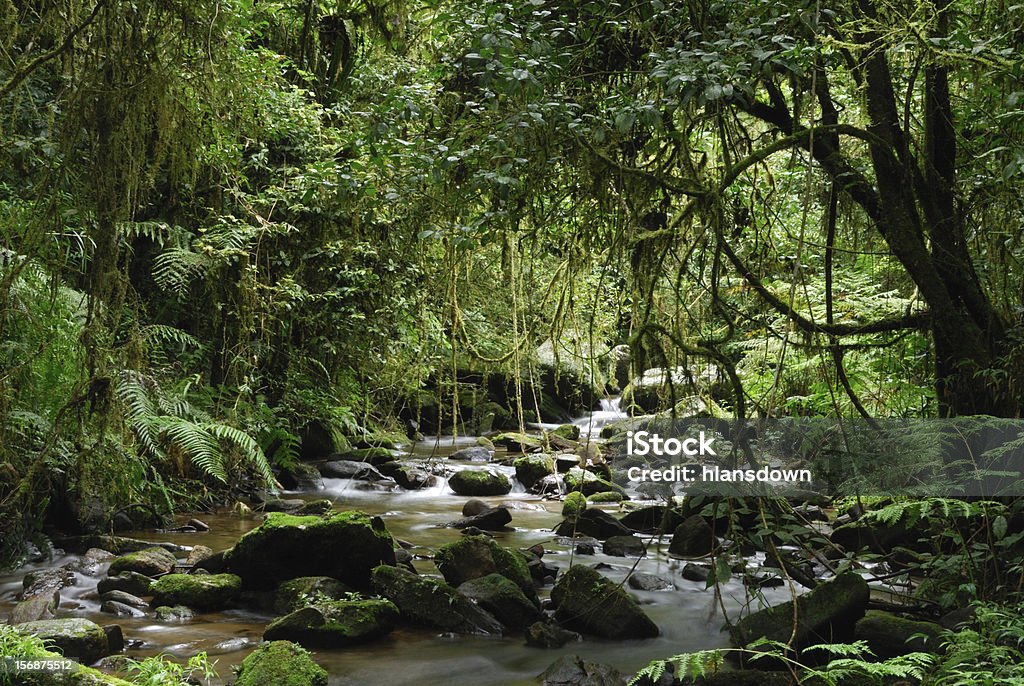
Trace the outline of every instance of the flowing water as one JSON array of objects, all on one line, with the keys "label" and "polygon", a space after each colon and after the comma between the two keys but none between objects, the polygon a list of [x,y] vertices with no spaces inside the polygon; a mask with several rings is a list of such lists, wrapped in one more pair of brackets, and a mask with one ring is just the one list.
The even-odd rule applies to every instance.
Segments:
[{"label": "flowing water", "polygon": [[[315,657],[331,674],[330,684],[404,685],[444,683],[448,686],[535,684],[535,677],[562,654],[573,654],[612,665],[628,675],[656,658],[726,645],[721,606],[734,615],[748,594],[737,580],[722,585],[719,599],[701,583],[685,580],[680,575],[683,563],[667,557],[667,544],[651,539],[648,557],[640,560],[602,555],[574,556],[571,543],[551,533],[560,520],[561,501],[530,495],[518,483],[508,496],[484,498],[489,504],[507,504],[513,515],[512,532],[494,534],[501,545],[524,548],[543,543],[546,562],[564,569],[573,563],[610,565],[602,573],[619,582],[634,568],[673,580],[676,590],[655,592],[631,591],[662,631],[657,639],[630,641],[585,640],[554,651],[526,647],[521,636],[485,637],[440,635],[437,631],[402,628],[382,640],[361,646],[335,650],[315,650]],[[78,575],[78,585],[62,590],[59,616],[81,616],[102,624],[119,623],[130,645],[126,652],[131,657],[164,654],[184,658],[204,650],[214,659],[221,678],[214,683],[231,683],[231,671],[259,642],[264,626],[274,618],[272,614],[243,610],[198,614],[194,620],[180,624],[160,623],[151,618],[117,619],[100,612],[95,583],[106,573],[102,566],[97,577]],[[287,497],[330,498],[339,509],[358,509],[383,518],[394,537],[413,544],[414,564],[421,573],[438,574],[430,558],[436,547],[460,538],[460,531],[442,526],[460,517],[465,497],[454,495],[442,478],[437,486],[418,491],[366,490],[366,483],[326,478],[324,490],[313,493],[291,494]],[[140,531],[125,535],[189,546],[202,544],[218,550],[230,547],[243,533],[259,524],[259,519],[224,513],[198,515],[212,527],[208,533],[170,534]],[[483,466],[479,463],[458,463],[447,458],[454,450],[475,444],[474,438],[438,437],[418,442],[410,448],[412,459],[435,468],[458,469]],[[0,579],[0,619],[10,611],[27,571],[57,566],[75,560],[71,555],[40,564],[30,565]],[[603,401],[601,409],[575,421],[587,436],[597,436],[603,424],[623,417],[615,401]],[[764,590],[767,601],[787,599],[788,590]],[[493,467],[513,477],[510,466]],[[619,505],[608,505],[605,509],[617,514]],[[550,587],[540,590],[543,599]]]}]

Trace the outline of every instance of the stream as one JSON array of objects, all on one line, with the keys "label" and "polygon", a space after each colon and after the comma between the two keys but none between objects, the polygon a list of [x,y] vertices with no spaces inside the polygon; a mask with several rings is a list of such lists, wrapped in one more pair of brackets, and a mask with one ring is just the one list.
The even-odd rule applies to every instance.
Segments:
[{"label": "stream", "polygon": [[[720,586],[720,599],[702,583],[686,580],[680,575],[685,562],[669,558],[666,544],[650,539],[648,557],[642,559],[574,554],[572,543],[551,533],[561,519],[562,501],[531,495],[516,481],[510,495],[482,499],[491,505],[505,504],[512,513],[514,531],[493,534],[501,545],[522,548],[543,544],[546,562],[565,570],[571,563],[606,564],[601,573],[616,581],[623,581],[632,568],[673,580],[676,590],[653,592],[629,590],[660,629],[662,635],[650,640],[614,641],[589,638],[553,651],[525,646],[522,636],[490,637],[439,635],[436,630],[400,628],[382,640],[340,650],[314,650],[315,659],[330,672],[330,685],[395,685],[444,683],[449,686],[536,684],[535,677],[565,653],[612,665],[629,675],[652,660],[684,652],[726,646],[721,605],[733,616],[747,600],[747,589],[736,579]],[[220,685],[232,682],[232,668],[259,644],[264,627],[275,615],[247,610],[198,614],[188,623],[161,623],[152,618],[116,618],[100,612],[96,584],[105,574],[105,564],[95,578],[79,574],[77,585],[62,590],[58,617],[85,617],[101,625],[116,623],[122,626],[130,658],[164,654],[183,659],[205,650],[215,662]],[[366,482],[326,478],[324,491],[285,494],[292,498],[330,498],[338,510],[357,509],[383,518],[393,537],[413,543],[414,565],[420,573],[438,575],[430,556],[438,546],[461,538],[461,531],[442,526],[460,517],[466,497],[454,495],[442,478],[436,486],[417,491],[366,490]],[[232,546],[242,534],[261,523],[259,515],[243,519],[234,513],[198,514],[210,527],[209,532],[172,534],[149,531],[125,532],[121,535],[188,546],[205,545],[217,551]],[[446,457],[456,450],[475,444],[475,437],[429,437],[410,446],[404,459],[430,464],[443,462],[452,470],[483,464],[454,462]],[[74,560],[78,556],[63,556],[44,563],[28,565],[0,578],[0,618],[7,618],[28,571],[58,566]],[[615,400],[605,400],[600,409],[576,420],[584,438],[597,435],[604,424],[623,417]],[[768,603],[789,599],[789,590],[782,588],[761,591]],[[616,516],[622,513],[619,503],[599,505]],[[491,465],[514,479],[512,467]],[[549,594],[551,586],[538,590],[543,599]],[[505,456],[499,449],[495,462]]]}]

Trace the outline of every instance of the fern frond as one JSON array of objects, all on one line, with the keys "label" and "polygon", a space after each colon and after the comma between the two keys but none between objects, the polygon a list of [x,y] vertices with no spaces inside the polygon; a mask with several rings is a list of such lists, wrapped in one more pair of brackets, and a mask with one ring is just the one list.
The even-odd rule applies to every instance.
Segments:
[{"label": "fern frond", "polygon": [[188,456],[191,462],[204,473],[226,484],[227,476],[224,455],[220,445],[213,434],[204,426],[198,425],[188,420],[176,417],[160,417],[159,424],[162,434],[184,454]]},{"label": "fern frond", "polygon": [[211,435],[234,444],[241,450],[242,454],[249,463],[254,466],[266,484],[271,485],[275,482],[274,476],[263,450],[255,440],[247,433],[229,425],[218,423],[210,423],[203,426]]}]

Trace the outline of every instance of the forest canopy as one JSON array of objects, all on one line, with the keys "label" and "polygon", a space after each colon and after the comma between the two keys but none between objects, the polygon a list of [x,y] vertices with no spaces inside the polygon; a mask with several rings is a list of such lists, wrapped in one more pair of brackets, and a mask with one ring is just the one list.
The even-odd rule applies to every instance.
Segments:
[{"label": "forest canopy", "polygon": [[538,420],[541,401],[524,399],[546,366],[573,370],[602,393],[614,389],[614,348],[629,345],[631,376],[677,367],[710,375],[706,400],[725,416],[1018,417],[1021,411],[1024,184],[1024,9],[975,0],[800,2],[416,2],[84,1],[46,3],[0,0],[0,528],[5,531],[1,563],[12,561],[45,520],[66,511],[79,522],[139,501],[169,508],[215,500],[231,490],[270,484],[311,440],[316,426],[334,442],[407,429],[430,405],[453,426],[472,374],[509,378],[511,423]]}]

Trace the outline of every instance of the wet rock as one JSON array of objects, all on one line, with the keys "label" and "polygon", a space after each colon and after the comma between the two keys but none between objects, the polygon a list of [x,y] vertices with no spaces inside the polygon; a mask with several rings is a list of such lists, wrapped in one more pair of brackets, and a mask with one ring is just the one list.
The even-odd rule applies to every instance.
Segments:
[{"label": "wet rock", "polygon": [[683,568],[682,573],[682,577],[687,580],[698,582],[706,582],[710,575],[711,571],[710,566],[701,564],[691,563],[687,563]]},{"label": "wet rock", "polygon": [[340,454],[337,457],[341,459],[368,463],[378,467],[388,462],[395,461],[397,458],[389,448],[379,447],[367,447],[354,449]]},{"label": "wet rock", "polygon": [[555,617],[562,626],[581,633],[607,638],[622,639],[651,638],[659,634],[658,628],[629,595],[620,586],[589,567],[578,565],[568,570],[551,591],[551,599],[555,607]]},{"label": "wet rock", "polygon": [[437,482],[437,477],[420,468],[397,462],[389,462],[380,467],[381,473],[391,478],[401,487],[408,490],[417,490],[434,486]]},{"label": "wet rock", "polygon": [[901,617],[890,613],[872,610],[866,612],[865,616],[856,623],[854,631],[854,639],[866,641],[874,654],[880,659],[887,659],[913,652],[924,652],[937,653],[941,652],[943,627],[938,623],[926,621],[918,621]]},{"label": "wet rock", "polygon": [[100,599],[105,602],[110,601],[121,603],[136,608],[146,608],[150,606],[145,600],[135,595],[119,590],[114,590],[101,594]]},{"label": "wet rock", "polygon": [[349,460],[334,460],[320,464],[319,470],[325,478],[342,478],[369,481],[382,481],[388,479],[376,467],[368,463]]},{"label": "wet rock", "polygon": [[636,491],[640,499],[645,500],[660,500],[667,501],[672,499],[675,494],[671,483],[646,481],[641,483],[636,487]]},{"label": "wet rock", "polygon": [[555,531],[557,535],[570,537],[580,534],[598,539],[603,541],[613,536],[629,536],[633,533],[624,526],[613,516],[597,508],[588,508],[580,516],[575,518],[569,517],[559,524]]},{"label": "wet rock", "polygon": [[121,627],[115,624],[103,625],[102,629],[107,636],[108,654],[114,654],[122,652],[125,647],[125,641]]},{"label": "wet rock", "polygon": [[459,461],[486,462],[490,461],[491,457],[492,451],[482,446],[473,446],[461,449],[451,454],[449,458],[451,460]]},{"label": "wet rock", "polygon": [[576,517],[583,513],[587,507],[587,497],[578,491],[574,491],[567,494],[563,502],[561,513],[563,517]]},{"label": "wet rock", "polygon": [[574,553],[578,555],[583,555],[592,556],[596,554],[597,539],[591,539],[589,540],[576,543],[574,550]]},{"label": "wet rock", "polygon": [[588,496],[601,492],[617,492],[625,496],[625,490],[620,486],[610,482],[602,478],[590,471],[582,469],[578,467],[574,467],[565,473],[564,477],[566,486],[569,491],[579,491]]},{"label": "wet rock", "polygon": [[80,618],[64,618],[29,622],[17,625],[19,630],[39,637],[68,657],[76,658],[83,664],[91,664],[109,653],[108,639],[103,629],[92,621]]},{"label": "wet rock", "polygon": [[685,558],[701,557],[708,554],[719,544],[711,527],[701,515],[692,515],[676,527],[669,548],[670,555]]},{"label": "wet rock", "polygon": [[414,623],[457,633],[474,634],[500,634],[504,629],[498,620],[445,583],[435,579],[421,577],[405,569],[386,565],[382,565],[373,570],[371,586],[375,593],[393,602],[398,608],[403,618]]},{"label": "wet rock", "polygon": [[145,616],[145,612],[138,608],[117,601],[107,600],[102,602],[100,609],[101,612],[113,615],[117,617],[123,617],[136,618]]},{"label": "wet rock", "polygon": [[470,498],[463,506],[462,511],[463,517],[469,517],[480,514],[492,508],[487,502],[474,498]]},{"label": "wet rock", "polygon": [[581,467],[581,460],[579,456],[574,453],[559,453],[554,456],[554,462],[557,473],[564,474],[568,472],[572,469]]},{"label": "wet rock", "polygon": [[593,503],[599,503],[620,502],[626,498],[621,492],[609,491],[603,491],[601,492],[597,492],[590,496],[589,500]]},{"label": "wet rock", "polygon": [[573,424],[563,424],[548,432],[550,435],[557,436],[566,440],[573,441],[579,440],[581,433],[580,427]]},{"label": "wet rock", "polygon": [[284,489],[291,490],[313,491],[322,489],[324,485],[320,471],[313,465],[303,462],[298,462],[283,470],[278,474],[278,480]]},{"label": "wet rock", "polygon": [[306,501],[298,498],[285,499],[274,497],[262,498],[259,507],[262,511],[267,513],[274,512],[297,513],[300,509],[306,505]]},{"label": "wet rock", "polygon": [[201,545],[197,545],[190,551],[186,559],[186,565],[194,566],[205,560],[207,560],[215,554],[211,548]]},{"label": "wet rock", "polygon": [[188,622],[194,618],[194,612],[188,607],[178,605],[176,606],[162,606],[155,608],[155,614],[157,619],[162,622],[173,623]]},{"label": "wet rock", "polygon": [[124,572],[101,579],[97,586],[97,590],[100,595],[113,591],[122,591],[129,594],[137,596],[149,595],[150,590],[153,580],[146,576],[137,572]]},{"label": "wet rock", "polygon": [[[921,538],[931,536],[922,528],[919,532],[908,529],[905,523],[901,520],[893,524],[888,524],[878,521],[867,523],[858,521],[835,528],[830,537],[831,541],[846,551],[855,552],[862,549],[867,549],[880,554],[887,554],[899,546],[915,548],[914,544]],[[922,527],[927,526],[927,520],[922,517]]]},{"label": "wet rock", "polygon": [[63,549],[69,553],[81,554],[93,547],[119,555],[145,550],[155,547],[161,548],[173,553],[187,553],[188,548],[174,543],[149,541],[119,536],[93,534],[93,535],[66,537],[57,537],[53,539],[54,545]]},{"label": "wet rock", "polygon": [[155,547],[121,556],[112,561],[108,571],[108,575],[115,575],[124,572],[134,572],[148,576],[155,576],[171,572],[177,562],[175,555],[161,548]]},{"label": "wet rock", "polygon": [[462,518],[448,524],[447,526],[460,529],[475,528],[484,531],[503,531],[513,518],[507,507],[492,507],[472,516]]},{"label": "wet rock", "polygon": [[643,507],[632,511],[624,515],[620,520],[626,527],[639,533],[650,534],[668,533],[673,532],[684,519],[676,511],[662,505]]},{"label": "wet rock", "polygon": [[337,600],[341,599],[352,592],[351,588],[334,578],[323,576],[310,576],[298,578],[283,582],[276,589],[274,599],[274,610],[281,614],[287,614],[313,602],[324,599]]},{"label": "wet rock", "polygon": [[371,570],[381,563],[393,564],[395,560],[391,537],[381,519],[357,511],[335,512],[322,517],[299,517],[282,514],[272,514],[258,527],[245,534],[225,557],[228,569],[241,577],[246,587],[263,588],[275,586],[282,581],[303,576],[329,576],[358,589],[367,588]]},{"label": "wet rock", "polygon": [[652,574],[639,572],[633,572],[627,579],[627,584],[635,590],[652,591],[674,590],[675,586],[671,581],[660,576]]},{"label": "wet rock", "polygon": [[554,473],[554,465],[550,456],[542,453],[520,457],[513,461],[516,478],[526,489],[530,490],[545,477]]},{"label": "wet rock", "polygon": [[242,581],[239,576],[232,574],[204,574],[200,575],[168,574],[157,580],[151,587],[152,599],[151,606],[156,607],[163,606],[184,605],[191,608],[210,611],[224,609],[234,600],[241,588]]},{"label": "wet rock", "polygon": [[441,546],[435,555],[435,564],[447,582],[453,586],[458,586],[468,581],[495,573],[501,574],[512,581],[532,600],[536,600],[536,594],[526,560],[522,553],[500,546],[491,539],[479,536],[467,536],[457,541]]},{"label": "wet rock", "polygon": [[562,648],[565,644],[582,640],[581,634],[566,630],[553,623],[539,621],[532,624],[526,629],[525,642],[527,646],[532,647],[550,649]]},{"label": "wet rock", "polygon": [[63,566],[63,569],[92,577],[98,576],[103,565],[113,560],[116,556],[108,551],[97,548],[89,548],[80,559],[71,562]]},{"label": "wet rock", "polygon": [[19,597],[24,601],[40,595],[48,597],[66,587],[75,585],[77,581],[76,574],[66,567],[61,567],[50,569],[30,572],[22,579],[23,590]]},{"label": "wet rock", "polygon": [[554,474],[545,477],[535,485],[532,492],[539,495],[552,494],[562,494],[565,490],[564,481],[560,475]]},{"label": "wet rock", "polygon": [[630,535],[628,536],[614,536],[609,538],[604,542],[603,551],[606,555],[621,557],[642,557],[646,555],[646,546],[641,538]]},{"label": "wet rock", "polygon": [[328,682],[328,672],[315,663],[309,653],[299,645],[286,641],[274,641],[261,645],[243,660],[239,669],[235,686],[326,686]]},{"label": "wet rock", "polygon": [[203,570],[213,574],[222,573],[227,571],[225,559],[227,550],[222,550],[213,553],[213,554],[198,561],[194,565],[195,570]]},{"label": "wet rock", "polygon": [[[852,636],[855,623],[864,616],[868,599],[868,586],[862,576],[852,572],[846,572],[795,599],[797,620],[794,645],[798,650],[815,643],[831,643],[849,640]],[[729,631],[735,645],[742,646],[762,637],[781,642],[788,642],[793,632],[793,622],[794,612],[793,601],[787,601],[740,619]]]},{"label": "wet rock", "polygon": [[512,631],[520,631],[541,618],[541,613],[537,607],[522,591],[516,584],[503,575],[495,573],[468,581],[458,586],[457,591],[475,602],[490,613]]},{"label": "wet rock", "polygon": [[509,432],[500,434],[492,439],[492,443],[496,446],[503,447],[510,451],[521,452],[525,453],[530,451],[543,449],[543,441],[540,437],[514,432]]},{"label": "wet rock", "polygon": [[21,601],[12,609],[8,620],[10,624],[19,624],[27,622],[49,619],[53,619],[60,601],[60,593],[56,589],[48,593],[43,590],[30,598]]},{"label": "wet rock", "polygon": [[544,686],[625,686],[626,678],[613,667],[600,663],[588,661],[576,655],[566,655],[561,657],[536,678]]},{"label": "wet rock", "polygon": [[209,531],[210,528],[208,524],[207,524],[201,520],[194,518],[190,518],[187,523],[187,525],[193,527],[199,532],[204,532]]},{"label": "wet rock", "polygon": [[472,496],[484,496],[503,495],[509,493],[511,489],[511,482],[503,475],[487,470],[477,470],[471,469],[457,472],[449,478],[449,486],[457,495]]},{"label": "wet rock", "polygon": [[275,620],[266,627],[263,637],[266,641],[289,640],[307,647],[338,648],[365,642],[386,635],[392,631],[399,617],[398,608],[388,600],[324,600],[304,607]]}]

